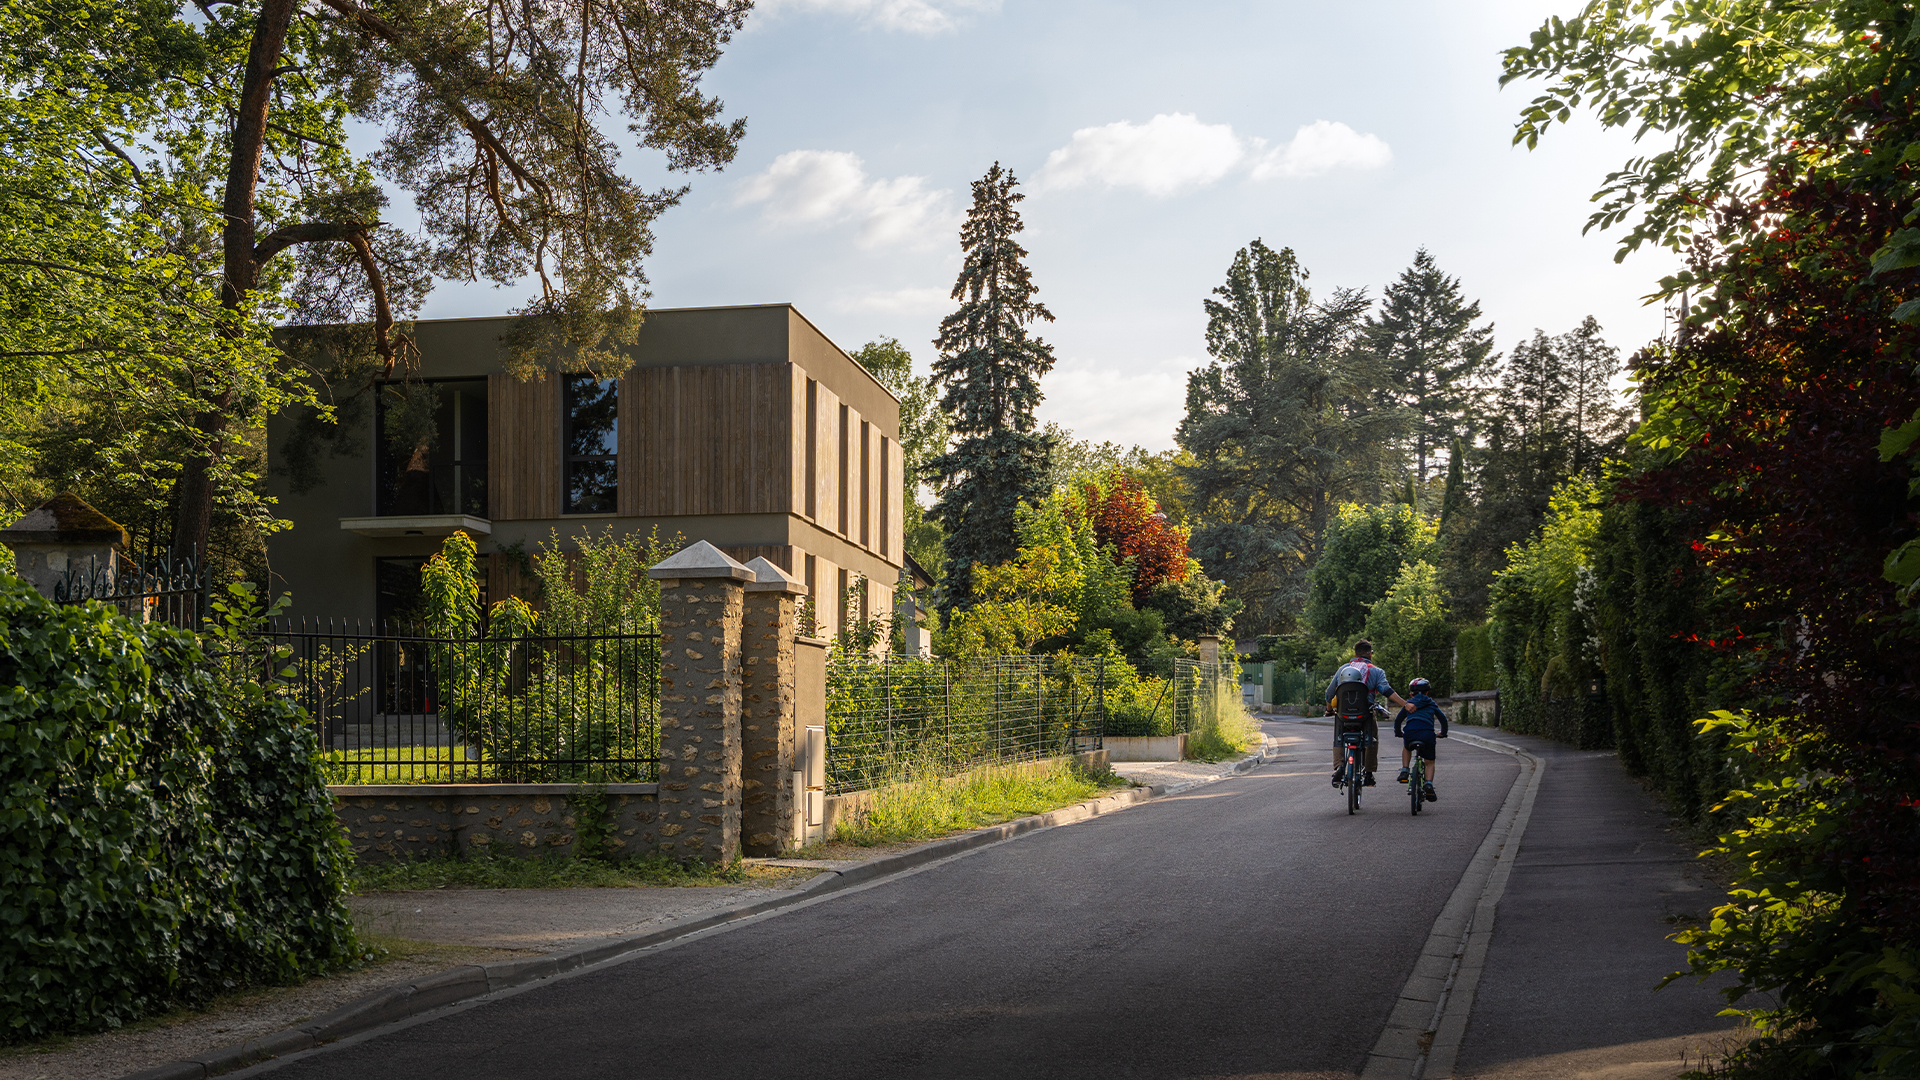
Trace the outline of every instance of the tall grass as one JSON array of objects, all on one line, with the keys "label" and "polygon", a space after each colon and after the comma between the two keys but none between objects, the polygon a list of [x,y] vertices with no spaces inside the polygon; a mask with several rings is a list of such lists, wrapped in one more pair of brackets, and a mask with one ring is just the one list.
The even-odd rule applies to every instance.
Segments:
[{"label": "tall grass", "polygon": [[1088,775],[1065,760],[1056,760],[1043,769],[1028,765],[987,766],[956,777],[943,777],[924,769],[914,777],[879,788],[865,812],[837,825],[833,840],[864,846],[890,842],[925,839],[1044,812],[1093,798],[1112,788],[1128,786],[1128,782],[1111,774]]},{"label": "tall grass", "polygon": [[1220,679],[1211,694],[1196,695],[1194,727],[1189,736],[1187,753],[1190,758],[1215,761],[1245,753],[1257,743],[1261,736],[1259,725],[1245,710],[1237,683],[1231,680]]}]

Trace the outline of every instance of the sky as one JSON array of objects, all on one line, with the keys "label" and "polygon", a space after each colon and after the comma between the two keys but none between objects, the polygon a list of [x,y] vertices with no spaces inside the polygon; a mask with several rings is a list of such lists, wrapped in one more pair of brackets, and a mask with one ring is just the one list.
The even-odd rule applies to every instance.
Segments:
[{"label": "sky", "polygon": [[[1552,15],[1573,15],[1577,2],[1482,0],[1469,4],[1383,0],[1369,5],[1209,0],[762,0],[703,85],[749,124],[737,158],[724,172],[693,174],[685,201],[660,219],[648,274],[654,307],[790,302],[847,351],[884,335],[900,339],[924,370],[961,261],[956,232],[975,181],[997,160],[1022,180],[1029,269],[1054,322],[1035,329],[1056,351],[1039,415],[1089,439],[1167,450],[1183,411],[1186,374],[1207,361],[1203,301],[1252,239],[1295,250],[1317,295],[1338,286],[1381,292],[1424,246],[1482,307],[1502,352],[1538,329],[1560,334],[1593,314],[1624,357],[1662,332],[1663,310],[1641,300],[1678,261],[1662,250],[1614,261],[1617,235],[1583,232],[1592,191],[1637,150],[1629,139],[1584,120],[1550,131],[1535,151],[1511,145],[1514,120],[1532,94],[1524,84],[1499,89],[1500,54]],[[501,314],[528,294],[527,288],[442,284],[420,314],[432,318]],[[665,184],[677,179],[641,154],[629,157],[633,174]]]}]

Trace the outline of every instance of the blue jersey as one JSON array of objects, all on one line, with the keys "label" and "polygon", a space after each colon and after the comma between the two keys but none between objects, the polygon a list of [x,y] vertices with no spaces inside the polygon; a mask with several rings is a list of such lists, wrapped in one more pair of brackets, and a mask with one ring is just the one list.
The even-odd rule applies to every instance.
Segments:
[{"label": "blue jersey", "polygon": [[1390,696],[1394,693],[1382,669],[1363,659],[1355,658],[1337,670],[1327,688],[1325,699],[1332,700],[1339,684],[1349,682],[1360,682],[1366,685],[1370,693],[1370,704],[1373,696]]},{"label": "blue jersey", "polygon": [[1410,709],[1402,709],[1394,718],[1394,734],[1398,737],[1413,739],[1428,739],[1435,737],[1437,724],[1437,733],[1443,737],[1448,731],[1448,718],[1429,695],[1417,694],[1409,700]]}]

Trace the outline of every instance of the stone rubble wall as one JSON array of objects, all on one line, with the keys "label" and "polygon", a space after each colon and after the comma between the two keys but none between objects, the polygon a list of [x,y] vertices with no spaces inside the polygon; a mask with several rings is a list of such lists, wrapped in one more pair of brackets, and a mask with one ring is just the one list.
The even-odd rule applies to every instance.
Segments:
[{"label": "stone rubble wall", "polygon": [[[482,785],[346,785],[330,787],[338,817],[357,860],[378,863],[481,853],[531,857],[550,852],[570,856],[576,854],[578,823],[569,799],[581,787],[569,784],[492,784]],[[657,784],[615,784],[604,787],[611,827],[609,843],[615,856],[650,854],[656,846]]]}]

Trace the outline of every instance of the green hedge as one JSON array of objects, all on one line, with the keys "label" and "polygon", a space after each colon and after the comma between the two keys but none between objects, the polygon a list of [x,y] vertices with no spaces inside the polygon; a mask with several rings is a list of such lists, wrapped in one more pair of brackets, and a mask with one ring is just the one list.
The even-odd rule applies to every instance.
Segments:
[{"label": "green hedge", "polygon": [[350,859],[319,769],[314,738],[299,708],[248,676],[266,666],[259,654],[214,659],[189,632],[134,624],[101,605],[55,606],[18,579],[0,572],[0,832],[0,1041],[16,1042],[55,1033],[110,1027],[248,983],[288,981],[350,961],[356,944],[343,900]]}]

